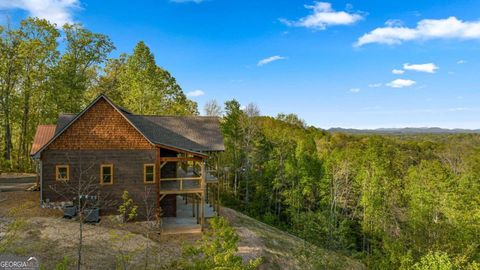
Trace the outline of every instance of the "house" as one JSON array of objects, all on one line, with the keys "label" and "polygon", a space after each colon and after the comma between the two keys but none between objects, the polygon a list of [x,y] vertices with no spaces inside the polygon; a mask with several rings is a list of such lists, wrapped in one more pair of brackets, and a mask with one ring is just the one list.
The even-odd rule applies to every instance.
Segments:
[{"label": "house", "polygon": [[[192,205],[192,215],[196,215],[196,219],[203,230],[205,203],[213,205],[214,210],[218,210],[218,189],[215,158],[219,152],[224,151],[224,144],[217,117],[194,116],[171,116],[137,115],[115,104],[106,95],[100,95],[78,114],[63,114],[58,117],[57,125],[38,125],[30,156],[36,161],[42,203],[49,203],[67,201],[75,194],[67,196],[58,193],[54,187],[63,184],[75,186],[80,182],[92,181],[100,196],[107,196],[119,202],[124,189],[128,191],[134,201],[138,206],[139,217],[146,217],[147,212],[143,206],[144,200],[162,211],[162,218],[176,218],[179,206],[183,201]],[[114,212],[116,207],[101,208],[102,213]]]}]

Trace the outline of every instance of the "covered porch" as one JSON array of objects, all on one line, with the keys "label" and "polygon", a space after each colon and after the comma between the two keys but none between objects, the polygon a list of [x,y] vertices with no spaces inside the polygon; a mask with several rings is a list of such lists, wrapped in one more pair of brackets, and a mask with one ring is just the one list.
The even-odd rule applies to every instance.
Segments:
[{"label": "covered porch", "polygon": [[218,181],[215,168],[216,163],[205,154],[192,153],[177,151],[171,151],[174,149],[160,149],[162,150],[157,157],[159,171],[157,175],[157,195],[158,205],[161,210],[162,228],[162,233],[166,234],[185,233],[195,233],[203,231],[205,224],[205,219],[212,217],[218,214],[219,206],[219,194]]},{"label": "covered porch", "polygon": [[[202,228],[199,220],[201,216],[201,210],[199,205],[189,196],[181,195],[177,195],[176,198],[176,217],[166,217],[162,218],[162,234],[166,235],[177,234],[200,233],[202,232]],[[209,203],[204,204],[203,210],[205,219],[211,218],[217,216],[217,212],[215,210]]]}]

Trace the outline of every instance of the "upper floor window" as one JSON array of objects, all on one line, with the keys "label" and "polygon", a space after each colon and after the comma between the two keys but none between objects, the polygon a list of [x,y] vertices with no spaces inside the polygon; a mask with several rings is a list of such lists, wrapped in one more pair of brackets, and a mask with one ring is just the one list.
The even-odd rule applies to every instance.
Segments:
[{"label": "upper floor window", "polygon": [[144,183],[154,183],[155,181],[155,164],[145,164],[144,167]]},{"label": "upper floor window", "polygon": [[113,165],[111,164],[103,164],[105,165],[101,165],[100,172],[100,184],[105,185],[109,185],[113,184]]},{"label": "upper floor window", "polygon": [[69,172],[69,165],[57,165],[56,168],[56,180],[61,181],[65,181],[69,180],[70,173]]}]

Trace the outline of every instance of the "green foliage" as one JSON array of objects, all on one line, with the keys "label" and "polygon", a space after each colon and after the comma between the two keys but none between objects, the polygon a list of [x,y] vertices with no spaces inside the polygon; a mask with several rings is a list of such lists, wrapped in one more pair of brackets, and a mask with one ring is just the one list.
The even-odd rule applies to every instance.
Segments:
[{"label": "green foliage", "polygon": [[64,256],[61,261],[56,264],[55,266],[55,270],[66,270],[71,269],[72,264],[72,260],[67,256]]},{"label": "green foliage", "polygon": [[118,208],[118,212],[119,212],[122,218],[122,222],[125,223],[127,222],[135,219],[138,213],[137,214],[138,207],[139,206],[135,205],[133,200],[130,196],[128,191],[126,190],[125,189],[121,197],[122,201]]},{"label": "green foliage", "polygon": [[[250,117],[240,109],[241,105],[235,101],[228,101],[226,105],[222,128],[225,137],[226,151],[220,158],[224,166],[228,168],[223,175],[225,182],[221,201],[267,223],[288,231],[320,247],[343,252],[362,259],[369,269],[409,269],[432,250],[444,250],[456,268],[474,267],[480,257],[478,235],[480,228],[480,172],[480,135],[444,135],[390,136],[331,134],[312,127],[308,127],[295,115],[280,115],[276,118],[255,116]],[[256,130],[252,138],[247,138],[246,130]],[[246,141],[252,141],[251,147],[244,146]]]},{"label": "green foliage", "polygon": [[36,128],[40,124],[55,124],[59,113],[78,113],[91,101],[101,93],[105,93],[121,105],[138,113],[183,115],[198,114],[197,104],[187,98],[173,76],[166,70],[157,66],[151,50],[142,42],[138,43],[132,55],[122,53],[118,58],[108,59],[109,55],[115,48],[109,37],[99,33],[95,33],[78,24],[65,24],[59,32],[56,26],[45,20],[34,18],[29,18],[22,21],[16,30],[8,25],[0,26],[0,119],[1,131],[0,136],[1,144],[0,171],[11,171],[30,172],[34,170],[30,156],[30,149]]},{"label": "green foliage", "polygon": [[101,92],[109,94],[114,101],[134,112],[140,114],[183,115],[198,114],[197,104],[187,99],[181,88],[169,72],[156,65],[155,59],[153,54],[142,40],[135,47],[132,55],[122,55],[117,59],[110,59],[107,64],[104,70],[105,75],[101,76],[99,85],[91,90],[90,96],[92,97],[97,95]]},{"label": "green foliage", "polygon": [[421,258],[419,262],[415,263],[412,268],[412,270],[450,270],[455,269],[447,254],[442,252],[431,252]]},{"label": "green foliage", "polygon": [[197,270],[224,269],[240,270],[257,269],[261,263],[261,259],[259,258],[244,263],[241,256],[237,255],[239,238],[235,231],[228,223],[226,219],[217,217],[209,220],[210,228],[196,244],[184,247],[182,259],[174,263],[173,267],[177,269],[193,269]]}]

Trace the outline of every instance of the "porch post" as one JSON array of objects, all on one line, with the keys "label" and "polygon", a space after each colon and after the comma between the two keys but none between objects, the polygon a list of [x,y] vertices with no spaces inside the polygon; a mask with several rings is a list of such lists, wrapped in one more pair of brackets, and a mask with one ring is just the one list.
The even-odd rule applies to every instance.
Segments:
[{"label": "porch post", "polygon": [[201,164],[201,180],[202,184],[201,185],[202,189],[201,204],[201,229],[203,232],[205,224],[205,215],[204,211],[205,205],[206,185],[205,178],[205,160],[203,160]]},{"label": "porch post", "polygon": [[161,213],[160,208],[161,210],[160,203],[160,188],[161,170],[161,166],[162,168],[160,161],[161,156],[160,155],[160,147],[156,147],[155,150],[156,150],[156,154],[155,165],[156,171],[154,175],[155,175],[156,186],[157,200],[157,218],[159,221],[161,217]]},{"label": "porch post", "polygon": [[193,195],[192,198],[192,217],[195,217],[195,200],[196,202],[195,198],[196,196],[195,194],[191,194]]}]

